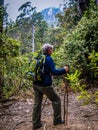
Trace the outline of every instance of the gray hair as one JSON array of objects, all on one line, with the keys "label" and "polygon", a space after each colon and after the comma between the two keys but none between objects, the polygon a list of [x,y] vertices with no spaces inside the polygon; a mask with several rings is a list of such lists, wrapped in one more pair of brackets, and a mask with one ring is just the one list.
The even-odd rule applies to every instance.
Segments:
[{"label": "gray hair", "polygon": [[48,43],[47,43],[43,45],[42,50],[43,54],[46,54],[48,50],[49,49],[51,49],[49,48],[53,49],[53,45],[52,45]]}]

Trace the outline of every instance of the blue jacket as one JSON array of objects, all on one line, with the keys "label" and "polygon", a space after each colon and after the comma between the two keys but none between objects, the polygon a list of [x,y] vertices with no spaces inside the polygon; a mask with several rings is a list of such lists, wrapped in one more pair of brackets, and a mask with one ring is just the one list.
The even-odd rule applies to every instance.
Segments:
[{"label": "blue jacket", "polygon": [[42,86],[48,86],[52,85],[52,75],[62,75],[66,73],[66,72],[64,68],[56,69],[55,66],[54,62],[51,56],[50,55],[46,55],[46,58],[44,67],[44,71],[45,73]]}]

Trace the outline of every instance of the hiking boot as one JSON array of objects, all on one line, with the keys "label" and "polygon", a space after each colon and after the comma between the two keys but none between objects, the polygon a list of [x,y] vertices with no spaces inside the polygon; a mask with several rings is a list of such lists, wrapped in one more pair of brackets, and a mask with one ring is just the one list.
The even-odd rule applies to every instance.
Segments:
[{"label": "hiking boot", "polygon": [[62,121],[57,121],[59,122],[54,122],[55,127],[57,125],[65,124],[64,123],[63,121]]},{"label": "hiking boot", "polygon": [[33,126],[33,130],[36,130],[42,127],[44,125],[42,124],[41,124],[37,126]]}]

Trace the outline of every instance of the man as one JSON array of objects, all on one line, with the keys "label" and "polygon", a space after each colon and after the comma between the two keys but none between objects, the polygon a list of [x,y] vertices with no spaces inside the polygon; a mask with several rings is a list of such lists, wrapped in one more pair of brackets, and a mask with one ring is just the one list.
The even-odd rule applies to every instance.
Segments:
[{"label": "man", "polygon": [[52,87],[52,75],[62,75],[69,71],[68,66],[64,66],[63,68],[57,69],[56,70],[54,62],[53,60],[51,56],[51,55],[53,51],[53,46],[49,44],[45,44],[42,48],[43,53],[46,57],[44,67],[44,73],[45,73],[42,85],[38,85],[37,83],[33,85],[35,99],[34,97],[33,117],[33,130],[37,130],[38,128],[42,127],[41,118],[41,108],[43,96],[45,94],[52,103],[54,114],[53,124],[56,125],[62,124],[63,122],[62,123],[61,112],[61,101],[59,97],[56,93]]}]

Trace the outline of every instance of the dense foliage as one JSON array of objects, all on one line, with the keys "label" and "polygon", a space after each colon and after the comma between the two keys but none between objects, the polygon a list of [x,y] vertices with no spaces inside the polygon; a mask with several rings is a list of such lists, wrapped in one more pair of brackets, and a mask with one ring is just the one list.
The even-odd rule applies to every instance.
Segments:
[{"label": "dense foliage", "polygon": [[[0,50],[0,90],[1,96],[4,100],[4,98],[8,98],[14,94],[18,93],[21,89],[25,89],[30,87],[32,86],[32,82],[26,74],[30,69],[30,63],[33,59],[36,52],[32,55],[32,26],[33,24],[35,28],[34,32],[35,40],[35,50],[40,50],[40,46],[44,44],[42,43],[48,42],[54,45],[55,45],[55,47],[53,55],[52,55],[56,63],[57,67],[62,67],[66,64],[70,66],[70,71],[68,75],[67,76],[67,80],[69,80],[71,88],[76,91],[80,91],[82,93],[81,94],[78,99],[84,99],[86,104],[87,103],[91,101],[97,103],[98,103],[98,92],[89,93],[86,89],[87,89],[87,86],[91,87],[96,83],[98,83],[98,27],[98,8],[92,1],[89,5],[89,8],[85,11],[83,16],[81,18],[77,9],[76,2],[70,4],[69,8],[65,8],[63,14],[58,14],[59,25],[56,28],[48,27],[41,14],[36,12],[35,7],[33,8],[30,4],[30,2],[26,2],[25,4],[21,6],[19,10],[21,11],[20,15],[16,19],[15,23],[10,22],[7,32],[7,36],[0,34],[0,45],[1,43]],[[60,78],[56,80],[55,80],[54,84],[57,85],[61,84],[61,80]],[[19,40],[14,40],[17,39]]]},{"label": "dense foliage", "polygon": [[29,56],[24,55],[20,55],[20,49],[21,43],[17,40],[12,39],[7,37],[3,35],[2,36],[1,34],[0,39],[2,43],[2,46],[0,48],[0,78],[1,83],[0,85],[1,95],[3,99],[7,99],[8,98],[14,94],[19,93],[17,92],[21,89],[24,89],[30,87],[31,83],[26,78],[26,72],[28,71],[29,63]]},{"label": "dense foliage", "polygon": [[[98,63],[98,55],[97,57],[98,49],[98,11],[98,7],[95,6],[94,5],[92,9],[92,2],[89,10],[87,10],[82,18],[76,27],[72,31],[71,33],[67,33],[69,34],[65,36],[64,44],[60,47],[59,52],[56,52],[56,54],[60,57],[58,57],[61,64],[61,65],[68,64],[70,67],[70,71],[71,75],[68,75],[68,79],[70,80],[71,86],[75,86],[72,88],[75,89],[81,90],[82,98],[83,96],[85,97],[88,95],[86,90],[85,92],[85,90],[89,85],[89,88],[91,84],[95,84],[98,79],[98,67],[97,69]],[[96,95],[94,99],[94,97],[92,98],[96,101],[94,102],[98,102],[96,99],[98,95],[98,91],[93,94]],[[89,97],[89,102],[91,99],[89,95]],[[77,89],[76,87],[77,85]],[[83,90],[82,88],[83,86]]]},{"label": "dense foliage", "polygon": [[72,70],[77,69],[81,72],[81,78],[85,78],[89,80],[93,79],[93,75],[91,70],[89,69],[91,68],[90,64],[91,62],[89,58],[90,55],[93,51],[98,52],[98,47],[97,49],[98,43],[98,27],[97,29],[98,23],[98,17],[97,10],[93,11],[91,11],[90,18],[88,18],[84,16],[73,31],[71,32],[73,33],[68,34],[65,39],[63,46],[64,51],[65,55],[63,56],[72,67]]}]

